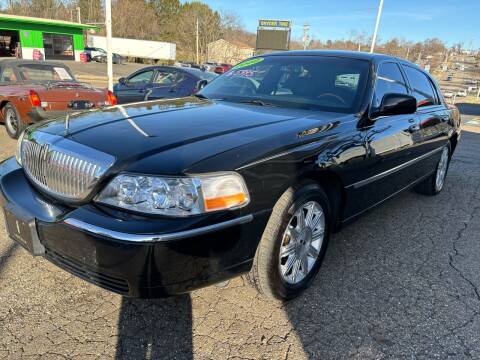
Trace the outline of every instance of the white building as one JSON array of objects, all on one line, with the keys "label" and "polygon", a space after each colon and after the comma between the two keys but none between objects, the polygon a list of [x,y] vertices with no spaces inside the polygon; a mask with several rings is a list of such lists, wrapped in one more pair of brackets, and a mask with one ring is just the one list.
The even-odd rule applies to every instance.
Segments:
[{"label": "white building", "polygon": [[254,48],[247,45],[241,43],[220,39],[208,44],[207,49],[207,58],[209,62],[222,63],[230,64],[234,65],[254,55]]}]

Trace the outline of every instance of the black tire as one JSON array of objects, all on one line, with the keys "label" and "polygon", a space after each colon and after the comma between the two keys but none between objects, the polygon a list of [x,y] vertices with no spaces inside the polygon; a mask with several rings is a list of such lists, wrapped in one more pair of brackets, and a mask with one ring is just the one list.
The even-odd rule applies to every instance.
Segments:
[{"label": "black tire", "polygon": [[[437,195],[443,190],[445,182],[449,167],[451,155],[451,147],[449,143],[442,150],[442,154],[434,173],[419,184],[413,189],[420,194],[429,196],[433,196]],[[441,170],[443,156],[446,156],[446,166],[445,171],[443,174],[443,179],[440,186],[437,182],[437,178]]]},{"label": "black tire", "polygon": [[[248,281],[256,287],[259,292],[270,298],[284,300],[288,300],[296,297],[309,286],[320,269],[328,244],[332,219],[331,208],[328,198],[319,184],[310,181],[290,188],[279,198],[270,217],[257,250],[253,266],[247,277]],[[288,283],[282,274],[280,251],[286,229],[297,210],[312,201],[321,206],[324,216],[324,234],[317,257],[310,271],[301,281],[295,284]]]},{"label": "black tire", "polygon": [[7,134],[13,139],[17,139],[23,131],[27,128],[28,124],[23,121],[20,117],[15,107],[11,103],[7,103],[2,110],[4,122]]}]

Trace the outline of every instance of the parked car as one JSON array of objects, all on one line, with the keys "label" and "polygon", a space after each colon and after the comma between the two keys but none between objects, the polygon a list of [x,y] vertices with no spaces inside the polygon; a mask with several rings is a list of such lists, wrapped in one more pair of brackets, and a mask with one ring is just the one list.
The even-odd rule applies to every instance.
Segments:
[{"label": "parked car", "polygon": [[452,81],[453,80],[453,76],[450,75],[446,77],[448,78],[444,79],[447,81]]},{"label": "parked car", "polygon": [[194,62],[179,62],[175,64],[176,66],[181,67],[193,68],[200,69],[201,67],[201,66]]},{"label": "parked car", "polygon": [[460,117],[457,109],[444,103],[437,85],[430,75],[412,63],[389,56],[356,52],[292,51],[259,56],[242,63],[208,85],[194,97],[118,106],[74,116],[68,128],[62,119],[28,128],[19,140],[17,156],[0,164],[0,192],[10,236],[34,255],[39,255],[94,284],[127,296],[148,298],[183,293],[250,272],[248,277],[261,293],[278,299],[291,299],[311,284],[322,263],[331,233],[403,190],[414,188],[421,194],[436,195],[442,191],[451,158],[460,136]]},{"label": "parked car", "polygon": [[214,72],[218,74],[222,74],[226,72],[232,68],[232,65],[228,64],[220,64],[214,68]]},{"label": "parked car", "polygon": [[469,86],[467,90],[469,92],[473,92],[478,90],[478,87],[476,86]]},{"label": "parked car", "polygon": [[454,97],[454,93],[451,91],[445,91],[443,94],[445,98],[452,98]]},{"label": "parked car", "polygon": [[218,64],[213,62],[206,62],[201,66],[201,68],[207,71],[214,72],[215,68],[219,65]]},{"label": "parked car", "polygon": [[150,66],[137,71],[125,78],[120,78],[118,83],[114,87],[114,92],[120,104],[134,102],[169,98],[182,97],[191,95],[197,91],[203,86],[217,77],[217,75],[212,73],[193,68],[187,68],[167,66]]},{"label": "parked car", "polygon": [[464,97],[465,97],[469,94],[467,94],[467,90],[463,89],[462,89],[457,92],[457,96]]},{"label": "parked car", "polygon": [[108,105],[116,105],[116,99],[113,93],[105,89],[98,89],[76,80],[70,69],[63,63],[40,61],[17,60],[9,59],[0,61],[0,119],[4,124],[8,135],[13,138],[17,138],[20,134],[29,124],[83,110],[98,108]]},{"label": "parked car", "polygon": [[[114,53],[112,55],[112,62],[115,64],[122,64],[126,63],[126,59],[122,56],[118,54]],[[101,54],[94,56],[92,59],[93,61],[101,63],[106,63],[107,61],[107,54]]]},{"label": "parked car", "polygon": [[96,47],[85,47],[83,52],[87,54],[88,61],[92,61],[95,56],[104,55],[106,56],[107,52],[104,49]]}]

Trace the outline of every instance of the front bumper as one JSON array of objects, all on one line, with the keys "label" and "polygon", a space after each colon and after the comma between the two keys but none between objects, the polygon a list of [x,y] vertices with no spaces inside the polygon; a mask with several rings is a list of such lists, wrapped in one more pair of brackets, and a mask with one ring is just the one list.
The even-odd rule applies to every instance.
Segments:
[{"label": "front bumper", "polygon": [[37,192],[25,177],[23,171],[13,158],[0,164],[0,199],[4,208],[32,219],[39,243],[36,248],[45,248],[41,255],[58,266],[96,285],[126,296],[147,298],[167,296],[186,292],[226,280],[248,271],[251,267],[257,246],[271,211],[252,214],[239,211],[182,219],[147,218],[89,204],[76,208],[70,208]]},{"label": "front bumper", "polygon": [[68,109],[62,110],[53,110],[47,111],[40,107],[32,107],[31,112],[30,110],[27,114],[32,122],[38,122],[46,120],[50,120],[59,118],[81,111],[79,110],[72,110]]}]

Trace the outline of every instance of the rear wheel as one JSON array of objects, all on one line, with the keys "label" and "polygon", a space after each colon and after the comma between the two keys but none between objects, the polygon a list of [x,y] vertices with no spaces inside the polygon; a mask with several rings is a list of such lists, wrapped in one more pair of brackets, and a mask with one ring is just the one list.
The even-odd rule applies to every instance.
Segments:
[{"label": "rear wheel", "polygon": [[436,171],[432,175],[426,179],[421,183],[415,187],[415,191],[421,194],[432,196],[439,194],[443,190],[447,173],[448,171],[450,160],[451,148],[449,144],[442,149],[441,157],[437,165]]},{"label": "rear wheel", "polygon": [[25,130],[28,125],[20,118],[16,109],[10,102],[4,106],[3,111],[3,115],[5,126],[7,133],[11,138],[16,139],[20,136],[21,133]]},{"label": "rear wheel", "polygon": [[330,232],[331,214],[328,199],[322,188],[313,181],[299,186],[293,187],[287,190],[278,201],[274,208],[258,248],[252,269],[248,276],[249,279],[261,293],[269,297],[284,300],[292,299],[297,296],[308,287],[320,268],[328,243]]}]

